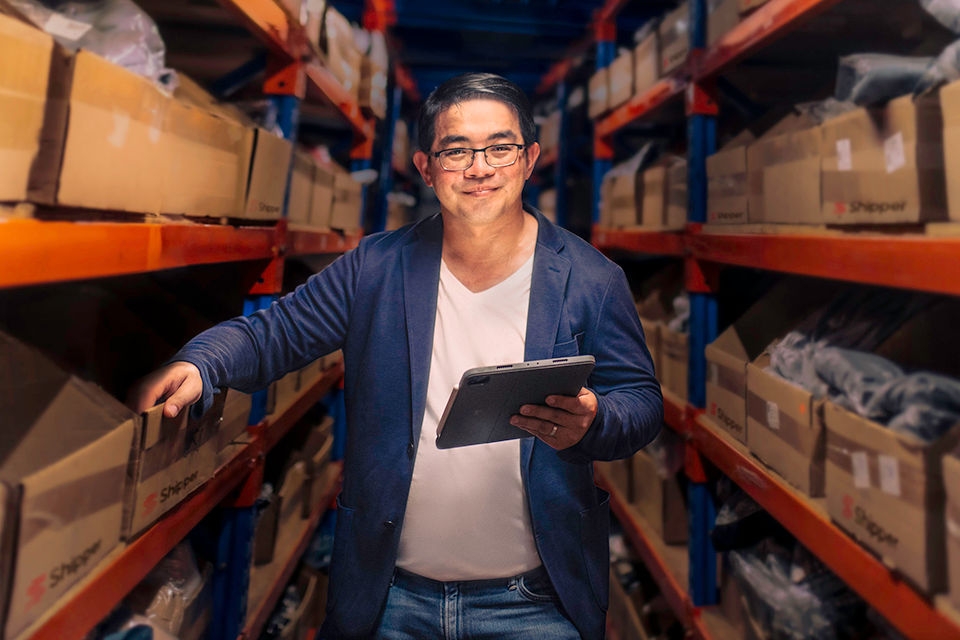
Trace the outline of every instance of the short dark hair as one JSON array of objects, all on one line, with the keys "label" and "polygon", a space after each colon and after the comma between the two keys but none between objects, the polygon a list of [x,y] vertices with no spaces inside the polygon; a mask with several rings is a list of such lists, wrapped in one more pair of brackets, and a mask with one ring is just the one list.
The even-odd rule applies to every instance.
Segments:
[{"label": "short dark hair", "polygon": [[418,124],[418,145],[422,151],[429,152],[434,141],[436,120],[439,115],[451,106],[467,100],[484,99],[496,100],[510,107],[517,114],[524,144],[530,144],[536,140],[536,127],[527,96],[519,86],[503,77],[490,73],[466,73],[447,80],[434,89],[423,104],[420,110]]}]

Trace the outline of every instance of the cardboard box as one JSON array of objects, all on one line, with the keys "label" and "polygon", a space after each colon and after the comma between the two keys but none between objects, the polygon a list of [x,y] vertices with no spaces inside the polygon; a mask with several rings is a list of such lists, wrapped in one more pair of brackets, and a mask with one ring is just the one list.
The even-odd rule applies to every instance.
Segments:
[{"label": "cardboard box", "polygon": [[139,418],[97,386],[68,374],[36,350],[0,332],[0,370],[7,372],[0,390],[0,408],[4,417],[0,448],[0,604],[8,605],[3,626],[5,637],[14,638],[34,622],[119,543],[128,486],[126,476]]},{"label": "cardboard box", "polygon": [[944,124],[943,139],[944,156],[948,210],[948,218],[952,221],[960,221],[960,80],[942,87],[940,91],[940,99]]},{"label": "cardboard box", "polygon": [[165,164],[164,185],[161,195],[160,212],[194,216],[237,217],[243,209],[248,167],[247,156],[248,132],[241,124],[207,110],[177,99],[170,99],[162,131],[168,139],[169,156]]},{"label": "cardboard box", "polygon": [[288,373],[271,385],[274,391],[274,402],[273,407],[270,413],[276,413],[280,414],[284,413],[287,409],[297,398],[300,387],[300,371],[293,371]]},{"label": "cardboard box", "polygon": [[254,526],[252,562],[254,567],[269,564],[273,561],[279,529],[279,521],[282,499],[279,495],[274,494],[269,501],[258,513]]},{"label": "cardboard box", "polygon": [[49,35],[10,16],[0,14],[0,113],[4,114],[0,121],[0,201],[53,201],[65,130],[67,78],[70,66],[68,55],[57,46]]},{"label": "cardboard box", "polygon": [[335,175],[329,168],[316,163],[313,180],[313,189],[309,222],[312,227],[329,228],[333,206]]},{"label": "cardboard box", "polygon": [[292,147],[291,143],[257,126],[247,133],[245,164],[249,167],[243,218],[261,220],[278,220],[282,217],[283,205],[286,192],[287,175],[292,161]]},{"label": "cardboard box", "polygon": [[640,320],[644,334],[646,345],[653,361],[655,375],[659,377],[661,368],[660,355],[660,322],[640,316]]},{"label": "cardboard box", "polygon": [[333,74],[347,93],[356,101],[359,97],[362,55],[355,45],[353,34],[353,28],[348,20],[331,5],[327,4],[325,8],[323,29],[324,37],[323,49],[327,57],[326,66]]},{"label": "cardboard box", "polygon": [[741,14],[750,12],[768,2],[768,0],[739,0],[739,7]]},{"label": "cardboard box", "polygon": [[328,424],[319,428],[318,433],[323,437],[322,444],[310,457],[308,461],[308,481],[306,487],[304,506],[304,517],[309,518],[313,510],[322,507],[320,500],[324,496],[326,485],[328,464],[331,459],[333,443],[333,438],[330,434],[333,424],[333,419],[328,417]]},{"label": "cardboard box", "polygon": [[618,579],[615,572],[611,568],[609,582],[609,608],[607,616],[608,623],[616,632],[616,637],[621,640],[647,640],[648,637],[644,628],[640,617],[631,599]]},{"label": "cardboard box", "polygon": [[333,201],[329,224],[332,229],[347,230],[354,230],[362,227],[363,187],[358,182],[354,181],[349,173],[343,172],[337,172],[334,178]]},{"label": "cardboard box", "polygon": [[820,224],[824,222],[821,205],[821,175],[820,166],[821,130],[818,126],[801,130],[766,135],[747,148],[747,163],[749,187],[748,217],[751,224],[764,222]]},{"label": "cardboard box", "polygon": [[681,66],[686,60],[690,45],[690,32],[691,26],[689,18],[689,9],[688,2],[684,2],[673,11],[666,14],[659,26],[658,30],[660,46],[660,66],[662,75],[666,75]]},{"label": "cardboard box", "polygon": [[639,223],[643,197],[643,175],[624,165],[618,165],[604,177],[602,188],[601,216],[604,226],[615,228],[635,226]]},{"label": "cardboard box", "polygon": [[667,170],[665,166],[654,166],[643,171],[642,178],[641,225],[648,228],[661,229],[665,226],[668,193],[667,188]]},{"label": "cardboard box", "polygon": [[632,488],[631,475],[632,473],[630,459],[619,459],[611,461],[598,461],[594,463],[603,474],[611,485],[619,491],[626,500],[631,500],[630,492]]},{"label": "cardboard box", "polygon": [[172,100],[148,79],[82,49],[73,58],[69,94],[69,115],[56,200],[62,206],[143,213],[157,213],[161,211],[167,168],[173,153],[170,137],[163,132]]},{"label": "cardboard box", "polygon": [[687,398],[689,355],[689,334],[671,331],[665,323],[660,325],[660,358],[661,370],[660,379],[662,386],[685,402]]},{"label": "cardboard box", "polygon": [[634,94],[634,62],[632,50],[624,50],[610,64],[608,73],[609,91],[609,108],[614,109],[628,101]]},{"label": "cardboard box", "polygon": [[557,222],[556,199],[557,201],[557,190],[553,188],[545,189],[540,192],[538,200],[538,207],[543,214],[550,220],[555,223]]},{"label": "cardboard box", "polygon": [[590,78],[588,82],[588,117],[592,119],[596,119],[610,110],[609,72],[609,68],[602,68],[597,70]]},{"label": "cardboard box", "polygon": [[685,228],[688,212],[688,200],[687,181],[688,167],[685,160],[679,159],[674,161],[668,169],[667,182],[668,195],[666,216],[664,228],[670,230],[681,230]]},{"label": "cardboard box", "polygon": [[292,172],[290,178],[289,192],[287,198],[287,219],[291,224],[309,225],[311,219],[312,205],[311,201],[314,188],[315,163],[310,153],[300,148],[294,150]]},{"label": "cardboard box", "polygon": [[175,419],[165,418],[162,414],[163,405],[159,405],[145,412],[130,475],[134,485],[124,528],[124,538],[130,540],[179,504],[212,477],[217,465],[217,433],[222,419],[225,393],[214,394],[214,405],[199,419],[193,419],[185,410]]},{"label": "cardboard box", "polygon": [[746,425],[746,442],[751,452],[790,484],[810,497],[824,496],[824,464],[826,440],[821,414],[822,401],[817,401],[809,391],[766,370],[770,363],[769,353],[765,352],[747,366]]},{"label": "cardboard box", "polygon": [[676,474],[665,477],[655,460],[643,450],[631,457],[632,469],[632,501],[636,508],[667,544],[682,544],[687,541],[688,527],[685,493]]},{"label": "cardboard box", "polygon": [[634,50],[634,95],[644,95],[661,77],[659,50],[659,34],[655,31],[637,44]]},{"label": "cardboard box", "polygon": [[746,311],[705,348],[707,370],[706,383],[706,413],[725,431],[744,444],[748,443],[747,396],[747,365],[762,354],[771,342],[783,336],[797,325],[814,310],[825,304],[832,298],[836,287],[821,281],[811,284],[792,279],[787,279],[777,284]]},{"label": "cardboard box", "polygon": [[954,448],[960,440],[960,425],[936,442],[926,444],[910,436],[900,434],[847,411],[828,401],[824,407],[824,419],[827,429],[826,485],[828,513],[834,521],[866,547],[873,551],[923,592],[929,594],[940,592],[947,587],[944,480],[942,466],[944,454]]},{"label": "cardboard box", "polygon": [[742,224],[748,222],[747,146],[733,146],[719,150],[706,159],[707,177],[707,197],[708,201],[707,222],[712,223]]},{"label": "cardboard box", "polygon": [[708,15],[707,20],[707,45],[710,46],[716,43],[724,35],[736,26],[740,20],[740,0],[707,0]]},{"label": "cardboard box", "polygon": [[411,167],[413,151],[408,127],[405,120],[401,119],[395,121],[393,143],[391,157],[391,167],[395,170],[402,174],[408,175],[411,171]]},{"label": "cardboard box", "polygon": [[247,429],[252,406],[252,396],[234,389],[229,389],[225,392],[223,418],[217,433],[218,468],[227,462],[232,456],[233,445],[246,440]]},{"label": "cardboard box", "polygon": [[943,122],[939,100],[935,95],[916,101],[909,95],[892,100],[883,108],[857,109],[826,121],[822,126],[821,155],[823,218],[831,224],[878,224],[946,221],[947,215],[943,146]]},{"label": "cardboard box", "polygon": [[955,608],[960,608],[960,458],[955,450],[944,457],[942,469],[946,500],[945,519],[949,596],[951,602]]},{"label": "cardboard box", "polygon": [[370,48],[366,55],[362,57],[358,100],[360,108],[366,113],[385,120],[387,112],[387,92],[389,65],[389,59],[384,33],[374,30],[370,35]]},{"label": "cardboard box", "polygon": [[290,465],[285,474],[278,493],[280,500],[280,527],[297,526],[292,524],[304,518],[304,513],[308,512],[305,506],[310,479],[309,474],[308,462],[298,458]]},{"label": "cardboard box", "polygon": [[559,147],[560,132],[562,115],[560,110],[554,110],[543,119],[540,127],[539,140],[542,152],[545,153]]}]

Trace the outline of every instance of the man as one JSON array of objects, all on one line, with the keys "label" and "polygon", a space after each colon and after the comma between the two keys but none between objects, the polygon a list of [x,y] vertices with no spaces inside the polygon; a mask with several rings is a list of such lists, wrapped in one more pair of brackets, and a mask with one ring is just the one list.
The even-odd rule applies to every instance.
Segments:
[{"label": "man", "polygon": [[[165,398],[168,416],[201,399],[200,408],[207,407],[217,386],[254,390],[334,349],[343,348],[348,429],[325,624],[320,638],[602,638],[608,590],[608,497],[593,484],[592,460],[629,457],[656,436],[662,422],[662,399],[623,270],[576,236],[551,224],[538,212],[522,205],[521,192],[540,154],[527,100],[517,85],[492,74],[467,74],[442,83],[422,105],[415,165],[440,202],[440,213],[397,231],[373,235],[268,310],[224,323],[192,340],[169,365],[144,381],[135,395],[135,408],[143,409]],[[452,387],[468,367],[577,355],[594,354],[597,367],[577,397],[550,396],[546,406],[524,406],[511,422],[534,437],[449,450],[436,449],[436,427]]]}]

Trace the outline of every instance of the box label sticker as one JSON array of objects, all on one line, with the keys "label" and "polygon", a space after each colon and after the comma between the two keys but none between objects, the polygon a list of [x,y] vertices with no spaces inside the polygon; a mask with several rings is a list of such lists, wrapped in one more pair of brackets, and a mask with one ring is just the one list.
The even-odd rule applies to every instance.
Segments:
[{"label": "box label sticker", "polygon": [[851,143],[850,139],[841,139],[836,141],[837,163],[837,167],[839,171],[850,171],[853,169],[852,162],[852,156]]},{"label": "box label sticker", "polygon": [[777,404],[773,402],[767,401],[766,406],[766,421],[769,428],[776,431],[780,431],[779,416],[779,408]]},{"label": "box label sticker", "polygon": [[92,26],[69,18],[59,13],[53,13],[43,26],[43,30],[55,37],[61,38],[70,42],[76,42],[85,36]]},{"label": "box label sticker", "polygon": [[905,166],[905,154],[904,150],[903,137],[901,131],[887,138],[884,142],[884,150],[885,164],[887,173],[892,173]]},{"label": "box label sticker", "polygon": [[854,486],[859,489],[866,489],[870,487],[870,479],[868,458],[866,452],[860,451],[851,453],[851,458]]},{"label": "box label sticker", "polygon": [[901,497],[901,492],[898,462],[897,458],[887,455],[879,455],[878,460],[880,487],[884,492],[897,497]]}]

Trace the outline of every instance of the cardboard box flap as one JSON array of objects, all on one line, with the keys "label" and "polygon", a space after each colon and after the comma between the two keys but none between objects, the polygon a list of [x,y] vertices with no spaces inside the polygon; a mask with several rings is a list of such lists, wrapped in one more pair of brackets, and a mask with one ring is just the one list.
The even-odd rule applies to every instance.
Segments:
[{"label": "cardboard box flap", "polygon": [[163,404],[159,404],[143,413],[143,431],[142,450],[149,450],[163,440],[167,440],[175,436],[176,432],[186,427],[189,411],[183,411],[175,418],[168,418],[163,415]]},{"label": "cardboard box flap", "polygon": [[888,358],[908,371],[927,370],[960,379],[960,359],[956,358],[960,350],[960,337],[955,329],[960,325],[960,301],[955,298],[942,298],[918,312],[907,320],[873,351],[878,355]]},{"label": "cardboard box flap", "polygon": [[781,337],[794,328],[813,311],[828,303],[840,290],[840,286],[828,281],[809,281],[797,278],[785,278],[776,284],[712,342],[706,349],[707,360],[722,362],[725,356],[730,360],[746,363],[755,359],[776,339]]},{"label": "cardboard box flap", "polygon": [[0,333],[0,351],[3,355],[3,365],[0,369],[10,377],[3,382],[0,394],[0,411],[4,417],[4,428],[0,430],[0,478],[15,482],[58,461],[67,455],[83,449],[128,420],[137,421],[137,416],[104,391],[69,375],[40,353],[8,335]]},{"label": "cardboard box flap", "polygon": [[941,87],[939,94],[942,110],[942,116],[945,127],[955,127],[960,126],[960,81],[956,81]]}]

